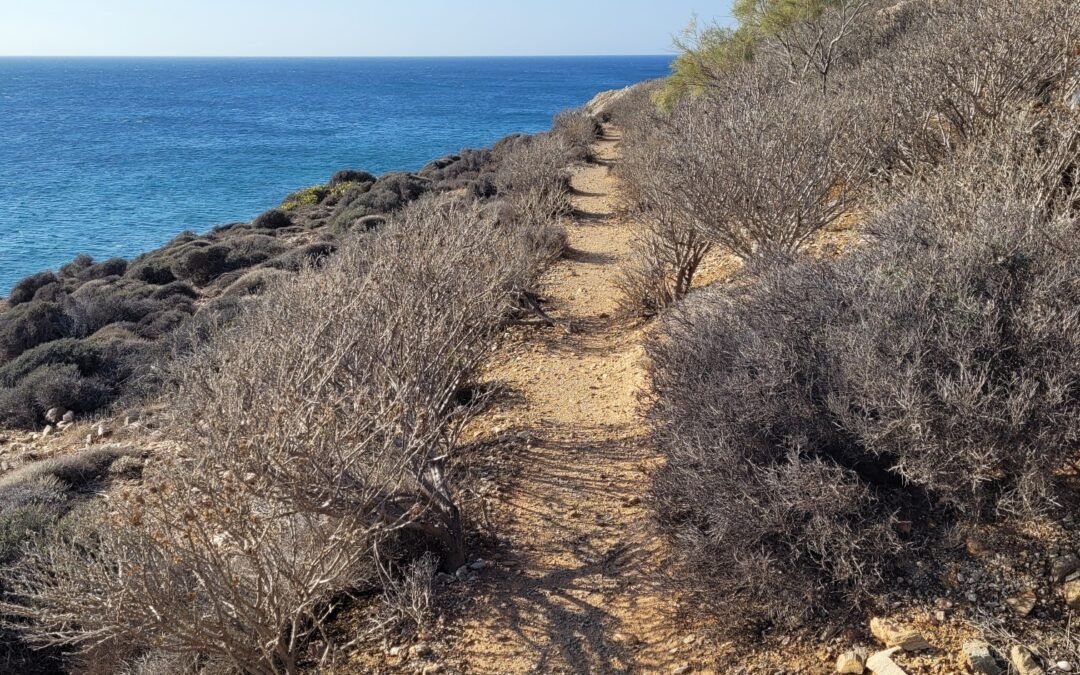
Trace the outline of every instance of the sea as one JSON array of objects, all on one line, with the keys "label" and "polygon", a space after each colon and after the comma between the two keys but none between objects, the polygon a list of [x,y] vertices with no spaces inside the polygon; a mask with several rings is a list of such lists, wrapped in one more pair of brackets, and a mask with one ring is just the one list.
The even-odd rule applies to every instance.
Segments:
[{"label": "sea", "polygon": [[467,147],[484,147],[511,133],[534,133],[548,129],[555,113],[585,104],[595,93],[666,75],[671,56],[625,57],[265,59],[202,59],[0,58],[0,295],[25,275],[59,266],[81,252],[99,259],[133,256],[161,245],[183,230],[204,231],[217,224],[250,220],[299,187],[325,182],[337,169],[352,168],[381,173],[392,170],[417,170],[429,161]]}]

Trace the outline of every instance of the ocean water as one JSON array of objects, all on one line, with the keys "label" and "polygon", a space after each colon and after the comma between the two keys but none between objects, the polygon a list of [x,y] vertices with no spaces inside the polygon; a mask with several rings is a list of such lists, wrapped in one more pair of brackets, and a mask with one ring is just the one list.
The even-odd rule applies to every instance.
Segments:
[{"label": "ocean water", "polygon": [[598,92],[665,75],[670,57],[459,58],[425,59],[0,59],[0,295],[26,274],[58,266],[82,251],[100,259],[116,256],[129,257],[156,247],[185,230],[203,231],[216,224],[249,220],[297,188],[326,181],[334,171],[346,167],[377,172],[417,169],[432,159],[469,147],[485,146],[511,133],[545,131],[557,111],[583,104]]}]

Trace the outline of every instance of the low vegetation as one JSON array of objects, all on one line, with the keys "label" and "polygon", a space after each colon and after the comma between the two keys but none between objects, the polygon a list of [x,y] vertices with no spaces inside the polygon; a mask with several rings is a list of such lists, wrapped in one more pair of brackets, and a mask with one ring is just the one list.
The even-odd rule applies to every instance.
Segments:
[{"label": "low vegetation", "polygon": [[[146,316],[164,317],[149,304],[140,319],[115,296],[184,308],[184,328],[172,330],[173,353],[158,384],[172,404],[164,433],[176,446],[146,466],[125,450],[107,448],[22,469],[0,480],[0,553],[4,558],[2,609],[15,663],[36,666],[25,647],[43,648],[53,664],[81,672],[178,672],[209,667],[252,673],[294,673],[333,662],[342,646],[326,625],[357,593],[378,592],[368,634],[352,638],[381,640],[390,625],[418,627],[426,621],[435,569],[452,572],[467,562],[465,517],[459,503],[458,436],[486,399],[474,393],[473,376],[543,267],[563,250],[560,216],[568,211],[566,167],[578,158],[575,142],[554,133],[500,143],[496,169],[486,165],[497,191],[492,199],[468,190],[431,190],[431,178],[393,173],[368,184],[366,173],[341,172],[330,182],[342,192],[338,210],[376,204],[385,217],[379,225],[295,247],[281,237],[289,231],[319,229],[306,219],[319,212],[323,226],[333,218],[320,204],[270,211],[249,225],[226,226],[206,236],[186,235],[127,267],[140,276],[116,276],[98,287],[71,282],[57,307],[31,300],[15,305],[47,313],[41,325],[63,325],[59,338],[26,348],[0,367],[33,425],[47,404],[83,411],[82,387],[94,383],[103,397],[134,374],[114,370],[135,363],[69,325],[81,297],[93,307],[119,302],[124,328],[134,331]],[[52,389],[25,383],[44,376],[73,378]],[[21,284],[22,292],[65,281],[42,277]],[[320,257],[321,264],[280,263],[284,256]],[[91,497],[90,486],[111,492],[107,507]],[[444,180],[456,180],[454,161],[443,162]],[[69,518],[75,494],[81,494],[78,521]],[[27,330],[13,344],[23,348],[37,333]],[[123,482],[135,462],[140,482]],[[120,326],[101,318],[99,331]]]},{"label": "low vegetation", "polygon": [[[1076,243],[1080,228],[1080,137],[1070,96],[1080,70],[1077,6],[1063,0],[1024,3],[833,0],[807,3],[736,2],[737,29],[693,33],[653,109],[640,94],[617,111],[626,126],[624,176],[627,204],[644,224],[637,265],[625,281],[626,306],[639,315],[663,314],[662,329],[651,343],[651,429],[668,462],[655,478],[652,497],[659,523],[674,545],[673,581],[729,632],[825,620],[871,604],[912,558],[940,546],[947,530],[1018,517],[1062,517],[1064,475],[1077,461],[1080,303]],[[734,282],[689,295],[694,273],[711,248],[744,262]],[[810,246],[830,237],[848,252],[840,257],[813,256]]]}]

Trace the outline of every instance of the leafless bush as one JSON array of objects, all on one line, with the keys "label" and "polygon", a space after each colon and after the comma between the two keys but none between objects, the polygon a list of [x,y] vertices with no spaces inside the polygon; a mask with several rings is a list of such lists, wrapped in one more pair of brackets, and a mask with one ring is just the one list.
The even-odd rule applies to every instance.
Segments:
[{"label": "leafless bush", "polygon": [[633,242],[631,264],[624,268],[618,282],[621,295],[620,303],[624,312],[634,315],[653,316],[683,298],[691,289],[694,275],[712,245],[692,227],[684,227],[677,218],[667,217],[656,209],[641,216],[646,223],[640,227]]},{"label": "leafless bush", "polygon": [[571,190],[567,167],[573,155],[572,148],[558,135],[547,134],[522,139],[501,159],[495,181],[498,192],[509,206],[511,219],[537,232],[541,239],[549,240],[558,235],[561,219],[572,211],[569,197]]},{"label": "leafless bush", "polygon": [[[685,581],[693,592],[745,603],[751,617],[796,618],[838,593],[864,598],[898,549],[889,524],[894,509],[918,508],[929,497],[959,519],[989,518],[997,512],[1054,508],[1056,473],[1071,461],[1080,445],[1080,337],[1080,266],[1076,243],[1080,225],[1071,209],[1048,208],[1046,194],[1030,186],[1049,183],[1037,160],[999,165],[1002,149],[1017,148],[1017,138],[1008,135],[961,155],[870,221],[870,241],[836,263],[809,259],[752,268],[756,277],[730,290],[708,293],[673,315],[664,334],[651,347],[655,401],[652,417],[658,442],[670,459],[653,486],[660,519],[675,541]],[[1056,167],[1068,154],[1048,143],[1040,159]]]},{"label": "leafless bush", "polygon": [[654,208],[658,207],[743,259],[794,253],[814,234],[832,223],[849,208],[852,196],[863,180],[864,149],[848,143],[845,133],[859,124],[857,108],[820,102],[820,94],[810,88],[793,86],[781,96],[755,84],[748,73],[744,92],[729,97],[701,99],[677,107],[668,120],[663,141],[653,158],[654,166],[641,172],[657,185],[646,198]]},{"label": "leafless bush", "polygon": [[14,596],[4,610],[34,623],[17,626],[39,642],[93,647],[119,641],[174,653],[196,653],[222,659],[249,673],[296,673],[307,646],[317,635],[325,648],[314,660],[329,658],[336,645],[323,629],[341,591],[379,582],[377,547],[408,532],[438,552],[444,567],[454,569],[465,561],[460,516],[449,471],[459,431],[475,410],[456,399],[489,349],[490,337],[508,310],[510,291],[528,282],[544,252],[533,248],[525,225],[501,222],[476,203],[420,200],[378,234],[344,247],[322,270],[303,270],[295,282],[280,284],[178,369],[175,434],[183,450],[167,464],[162,462],[146,490],[131,490],[93,536],[41,545],[13,573]]},{"label": "leafless bush", "polygon": [[562,139],[569,147],[572,157],[581,161],[594,161],[593,145],[603,132],[599,123],[592,117],[581,110],[569,110],[558,114],[554,120],[552,133]]}]

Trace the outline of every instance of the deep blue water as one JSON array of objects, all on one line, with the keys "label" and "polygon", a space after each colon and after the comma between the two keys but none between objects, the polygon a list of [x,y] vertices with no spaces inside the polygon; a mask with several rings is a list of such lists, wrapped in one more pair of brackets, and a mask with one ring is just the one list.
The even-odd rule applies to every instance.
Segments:
[{"label": "deep blue water", "polygon": [[325,181],[337,169],[348,167],[380,173],[390,170],[416,170],[429,160],[466,148],[488,145],[510,133],[544,131],[557,111],[583,104],[597,92],[666,74],[669,57],[450,58],[430,59],[0,59],[0,294],[26,274],[60,265],[82,251],[98,258],[133,255],[159,246],[184,229],[203,231],[216,224],[247,220],[275,204],[296,188]]}]

